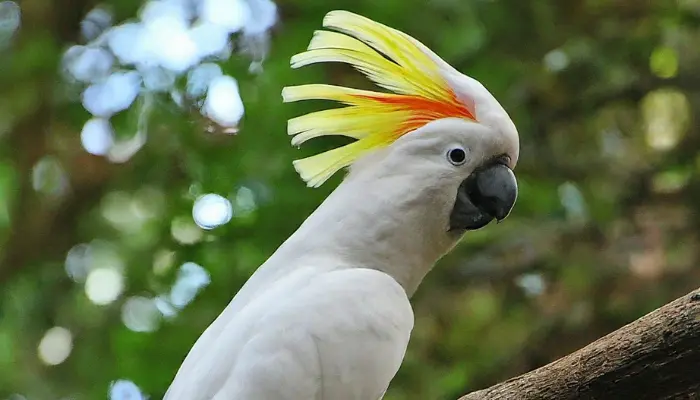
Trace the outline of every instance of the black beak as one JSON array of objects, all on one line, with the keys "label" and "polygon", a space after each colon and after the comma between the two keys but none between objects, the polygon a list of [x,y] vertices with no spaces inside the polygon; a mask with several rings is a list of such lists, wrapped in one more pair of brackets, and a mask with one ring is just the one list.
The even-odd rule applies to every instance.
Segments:
[{"label": "black beak", "polygon": [[507,217],[515,204],[518,192],[517,182],[511,169],[502,164],[492,164],[475,171],[460,185],[452,212],[450,216],[450,231],[476,230],[485,226],[495,218],[499,222]]}]

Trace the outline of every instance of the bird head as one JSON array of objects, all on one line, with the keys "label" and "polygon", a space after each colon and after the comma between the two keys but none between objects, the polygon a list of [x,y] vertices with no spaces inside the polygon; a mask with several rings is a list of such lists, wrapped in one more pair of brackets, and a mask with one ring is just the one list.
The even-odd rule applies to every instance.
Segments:
[{"label": "bird head", "polygon": [[346,106],[311,113],[291,119],[288,124],[288,132],[296,146],[312,138],[336,135],[354,138],[354,142],[310,157],[294,161],[294,167],[309,187],[318,187],[339,170],[350,166],[348,180],[368,179],[385,182],[387,192],[392,185],[407,185],[439,210],[447,231],[461,233],[483,227],[493,220],[501,221],[509,214],[517,198],[517,184],[513,171],[519,157],[519,142],[516,127],[504,109],[486,88],[476,80],[459,72],[417,40],[400,31],[347,11],[332,11],[325,16],[323,23],[325,30],[316,31],[306,51],[292,57],[291,64],[293,68],[324,62],[341,62],[352,66],[386,91],[370,91],[323,84],[310,84],[283,88],[282,96],[285,102],[308,100],[327,100],[339,102]]}]

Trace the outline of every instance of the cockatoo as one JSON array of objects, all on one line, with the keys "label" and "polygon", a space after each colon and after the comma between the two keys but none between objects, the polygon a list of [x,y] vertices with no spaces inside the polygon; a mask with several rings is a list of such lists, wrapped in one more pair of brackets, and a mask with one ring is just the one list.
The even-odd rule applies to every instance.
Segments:
[{"label": "cockatoo", "polygon": [[174,400],[381,400],[402,362],[415,321],[409,299],[435,263],[455,246],[464,233],[507,218],[517,198],[517,184],[513,171],[520,153],[517,129],[502,106],[481,83],[458,72],[420,42],[402,32],[348,11],[330,11],[323,20],[324,30],[316,31],[307,50],[290,59],[293,68],[324,62],[348,63],[386,91],[369,91],[322,84],[311,84],[283,88],[283,101],[330,100],[346,105],[290,119],[288,129],[293,146],[321,136],[342,135],[356,140],[344,146],[292,163],[308,186],[317,187],[346,166],[350,169],[344,180],[252,276],[196,342],[180,368],[164,399]]}]

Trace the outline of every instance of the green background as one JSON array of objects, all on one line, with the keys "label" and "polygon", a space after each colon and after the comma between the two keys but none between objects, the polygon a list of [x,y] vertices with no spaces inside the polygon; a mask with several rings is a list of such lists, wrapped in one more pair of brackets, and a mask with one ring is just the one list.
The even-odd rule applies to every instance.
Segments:
[{"label": "green background", "polygon": [[[308,104],[282,105],[280,91],[286,85],[313,82],[366,85],[356,74],[340,66],[316,66],[294,71],[289,68],[289,56],[304,49],[326,11],[344,8],[370,17],[417,37],[459,70],[482,81],[506,107],[520,131],[519,200],[508,221],[471,234],[432,271],[415,296],[416,325],[405,360],[385,399],[450,399],[545,364],[576,349],[698,286],[699,129],[693,118],[700,112],[700,0],[571,0],[567,1],[477,0],[278,0],[280,21],[272,31],[269,53],[260,74],[248,74],[249,59],[238,53],[220,66],[238,79],[246,113],[237,135],[209,132],[202,116],[177,109],[167,97],[157,97],[148,118],[148,142],[130,161],[118,165],[86,153],[80,145],[80,131],[89,115],[62,82],[58,70],[63,50],[78,40],[80,19],[95,5],[87,0],[23,0],[23,26],[0,56],[0,399],[18,393],[31,400],[106,398],[111,381],[129,379],[154,399],[161,398],[187,350],[250,275],[335,187],[339,175],[318,189],[307,189],[290,166],[292,160],[333,146],[333,140],[313,141],[300,150],[290,147],[285,120],[312,109]],[[152,297],[168,291],[182,262],[195,262],[207,270],[212,280],[175,318],[163,318],[150,332],[134,332],[123,324],[122,308],[130,296]],[[86,297],[84,284],[71,280],[64,269],[68,252],[81,242],[99,246],[103,257],[117,257],[123,270],[124,293],[109,305],[95,305]],[[229,224],[205,233],[192,225],[192,201],[202,193],[217,193],[233,200],[235,215]],[[47,331],[57,325],[72,332],[72,351],[65,361],[52,367],[41,362],[36,349]],[[131,108],[113,119],[118,135],[133,136],[136,116]],[[135,15],[140,3],[134,0],[111,0],[117,22]],[[37,162],[57,166],[39,187],[33,183]]]}]

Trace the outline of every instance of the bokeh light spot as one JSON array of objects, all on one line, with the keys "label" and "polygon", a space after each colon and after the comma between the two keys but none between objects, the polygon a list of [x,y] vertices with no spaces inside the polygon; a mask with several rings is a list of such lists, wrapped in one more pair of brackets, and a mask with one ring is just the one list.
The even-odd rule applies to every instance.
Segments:
[{"label": "bokeh light spot", "polygon": [[560,201],[566,212],[567,217],[570,222],[579,224],[587,222],[588,216],[588,208],[584,197],[577,185],[571,182],[566,182],[561,184],[558,189]]},{"label": "bokeh light spot", "polygon": [[177,310],[170,301],[167,296],[161,295],[154,299],[154,302],[160,313],[166,318],[171,318],[177,315]]},{"label": "bokeh light spot", "polygon": [[164,92],[170,90],[175,83],[176,77],[175,73],[167,69],[160,67],[151,67],[141,71],[145,88],[153,92]]},{"label": "bokeh light spot", "polygon": [[72,334],[68,329],[61,327],[53,327],[46,332],[40,342],[38,348],[39,357],[44,364],[53,366],[63,363],[71,353],[73,345],[73,339]]},{"label": "bokeh light spot", "polygon": [[[120,191],[116,191],[110,193],[103,198],[101,205],[101,212],[103,217],[115,228],[125,232],[135,232],[141,229],[143,225],[148,219],[152,210],[144,206],[143,200],[126,192]],[[155,201],[159,198],[153,197]]]},{"label": "bokeh light spot", "polygon": [[128,380],[118,380],[111,383],[109,390],[109,400],[145,400],[146,398],[136,384]]},{"label": "bokeh light spot", "polygon": [[523,291],[527,296],[534,297],[539,296],[545,292],[546,286],[546,282],[541,274],[535,273],[528,273],[520,276],[516,279],[516,283]]},{"label": "bokeh light spot", "polygon": [[106,49],[76,45],[69,48],[64,54],[62,62],[64,70],[68,73],[71,78],[86,83],[91,83],[103,78],[107,77],[114,62],[114,57]]},{"label": "bokeh light spot", "polygon": [[21,23],[21,10],[18,4],[13,1],[2,1],[0,4],[0,49],[1,49],[7,46],[12,38],[19,28]]},{"label": "bokeh light spot", "polygon": [[240,97],[237,81],[232,77],[224,75],[215,78],[211,80],[204,106],[202,111],[213,121],[224,127],[232,127],[237,125],[244,113],[244,109],[242,101]]},{"label": "bokeh light spot", "polygon": [[68,188],[68,177],[60,161],[55,156],[45,156],[35,165],[32,171],[32,187],[38,192],[49,196],[56,197],[65,194]]},{"label": "bokeh light spot", "polygon": [[177,279],[170,292],[170,302],[175,307],[181,309],[191,302],[202,288],[207,286],[211,281],[209,273],[201,266],[192,262],[187,262],[182,265],[179,271]]},{"label": "bokeh light spot", "polygon": [[135,71],[118,71],[113,73],[104,81],[90,85],[83,93],[82,99],[83,105],[88,112],[95,116],[102,117],[109,117],[118,112],[125,110],[131,105],[138,95],[140,91],[142,80],[141,76]]},{"label": "bokeh light spot", "polygon": [[86,122],[81,132],[81,140],[83,148],[89,153],[95,155],[106,155],[114,143],[114,136],[112,127],[108,120],[101,118],[93,118]]},{"label": "bokeh light spot", "polygon": [[277,21],[277,6],[272,0],[251,0],[247,2],[250,9],[250,17],[242,30],[245,36],[257,36],[261,35],[270,29]]},{"label": "bokeh light spot", "polygon": [[227,199],[217,194],[207,194],[198,198],[193,205],[193,217],[196,224],[203,229],[212,229],[223,224],[227,223],[232,219],[233,209],[231,202]]},{"label": "bokeh light spot", "polygon": [[122,293],[124,284],[122,272],[114,268],[102,267],[91,270],[88,275],[85,284],[85,291],[87,296],[94,304],[101,305],[106,305],[115,301]]},{"label": "bokeh light spot", "polygon": [[687,132],[690,122],[691,109],[689,100],[683,92],[673,89],[659,89],[649,93],[643,98],[641,106],[646,130],[646,140],[648,144],[652,149],[660,151],[667,151],[675,148]]},{"label": "bokeh light spot", "polygon": [[251,11],[247,3],[242,0],[203,0],[200,4],[200,14],[202,19],[212,24],[220,25],[228,30],[228,32],[235,32],[243,28],[250,18]]},{"label": "bokeh light spot", "polygon": [[202,229],[195,224],[191,217],[180,216],[173,219],[171,226],[171,234],[176,241],[182,244],[188,245],[196,243],[202,239],[203,235]]},{"label": "bokeh light spot", "polygon": [[549,71],[554,72],[559,72],[565,69],[569,66],[570,60],[568,55],[562,50],[558,49],[550,51],[546,54],[543,61],[545,66]]},{"label": "bokeh light spot", "polygon": [[95,39],[107,29],[111,27],[113,18],[111,13],[107,9],[98,7],[91,10],[81,22],[81,32],[82,36],[85,41],[91,41]]},{"label": "bokeh light spot", "polygon": [[158,328],[160,321],[160,313],[153,299],[140,296],[134,296],[128,298],[124,303],[122,307],[122,321],[127,328],[136,332],[150,332],[154,331]]},{"label": "bokeh light spot", "polygon": [[674,48],[662,46],[655,48],[650,57],[650,70],[656,75],[661,78],[672,78],[677,75],[679,64],[678,55]]},{"label": "bokeh light spot", "polygon": [[196,98],[203,97],[206,93],[212,80],[223,75],[222,69],[219,65],[212,63],[203,63],[194,68],[188,73],[186,90],[187,96],[194,99]]},{"label": "bokeh light spot", "polygon": [[169,271],[173,265],[175,261],[176,257],[176,253],[174,251],[164,250],[160,250],[154,255],[153,270],[154,274],[159,275],[163,275]]},{"label": "bokeh light spot", "polygon": [[234,213],[238,216],[245,215],[255,211],[258,207],[257,200],[257,196],[253,189],[243,186],[237,190],[234,202]]},{"label": "bokeh light spot", "polygon": [[72,247],[67,254],[65,262],[65,267],[67,275],[76,282],[84,282],[88,275],[90,268],[90,245],[83,243],[81,243]]}]

